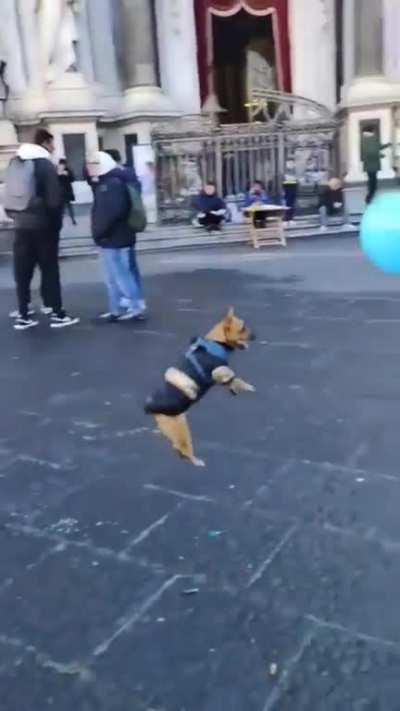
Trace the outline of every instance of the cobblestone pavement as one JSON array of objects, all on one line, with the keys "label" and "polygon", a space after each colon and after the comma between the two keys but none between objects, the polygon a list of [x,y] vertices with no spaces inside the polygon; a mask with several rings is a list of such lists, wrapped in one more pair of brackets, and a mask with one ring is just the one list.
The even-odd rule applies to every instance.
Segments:
[{"label": "cobblestone pavement", "polygon": [[[146,324],[99,326],[90,321],[103,292],[99,284],[68,284],[68,300],[84,319],[75,331],[50,332],[45,325],[30,333],[12,333],[6,315],[13,298],[9,289],[1,289],[0,569],[0,711],[306,711],[400,711],[400,527],[399,418],[400,294],[386,288],[385,276],[373,275],[374,290],[365,289],[369,272],[361,259],[340,257],[329,263],[329,255],[310,262],[306,270],[336,270],[341,287],[335,294],[322,286],[309,290],[303,263],[289,257],[279,273],[265,261],[253,274],[237,266],[161,272],[147,279],[152,318]],[[233,399],[215,388],[190,416],[198,455],[208,460],[206,470],[195,470],[175,457],[142,412],[142,399],[192,336],[204,333],[232,302],[259,334],[250,351],[236,356],[235,370],[257,386],[257,394]]]}]

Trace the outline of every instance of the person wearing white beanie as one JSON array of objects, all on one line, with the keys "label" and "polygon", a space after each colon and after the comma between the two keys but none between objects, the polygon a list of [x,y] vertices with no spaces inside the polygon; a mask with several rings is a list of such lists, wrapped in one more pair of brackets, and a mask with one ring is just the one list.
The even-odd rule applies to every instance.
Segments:
[{"label": "person wearing white beanie", "polygon": [[143,320],[144,316],[143,302],[140,288],[131,270],[131,263],[137,236],[129,224],[131,201],[126,182],[123,175],[123,170],[109,154],[103,151],[98,151],[91,162],[98,180],[94,193],[94,200],[92,210],[92,233],[95,243],[99,247],[103,262],[109,302],[109,312],[100,316],[112,323],[129,319]]}]

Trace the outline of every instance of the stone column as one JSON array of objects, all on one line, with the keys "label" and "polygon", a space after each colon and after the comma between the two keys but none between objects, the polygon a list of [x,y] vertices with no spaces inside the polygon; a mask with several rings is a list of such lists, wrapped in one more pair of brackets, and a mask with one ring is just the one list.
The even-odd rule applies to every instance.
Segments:
[{"label": "stone column", "polygon": [[397,82],[400,81],[400,44],[399,40],[400,34],[400,3],[396,0],[384,0],[384,24],[383,33],[384,55],[384,69],[386,76]]},{"label": "stone column", "polygon": [[182,112],[189,114],[195,114],[200,113],[200,93],[197,57],[197,44],[194,11],[194,3],[187,0],[156,0],[158,40],[162,86],[168,95]]},{"label": "stone column", "polygon": [[[116,95],[121,92],[121,83],[118,73],[116,51],[118,39],[116,31],[116,18],[117,14],[115,10],[116,6],[114,0],[87,0],[88,24],[89,34],[91,38],[93,68],[95,81],[101,84],[107,94]],[[109,41],[104,42],[104,28],[107,28],[107,32],[109,37]]]},{"label": "stone column", "polygon": [[121,0],[122,14],[122,41],[124,60],[125,88],[128,89],[135,86],[157,86],[157,81],[155,36],[151,0]]},{"label": "stone column", "polygon": [[320,102],[332,110],[336,105],[336,61],[335,22],[335,7],[334,0],[290,0],[289,9],[291,48],[292,87],[293,93]]},{"label": "stone column", "polygon": [[121,59],[126,109],[141,114],[146,113],[150,114],[169,113],[174,112],[172,104],[163,93],[158,85],[157,66],[157,47],[152,4],[152,0],[120,0],[120,23],[122,39],[122,54]]},{"label": "stone column", "polygon": [[76,20],[79,34],[78,60],[79,64],[79,71],[81,71],[86,81],[91,85],[94,81],[94,69],[92,43],[92,36],[90,31],[89,18],[89,13],[88,0],[80,0],[80,11],[77,16]]}]

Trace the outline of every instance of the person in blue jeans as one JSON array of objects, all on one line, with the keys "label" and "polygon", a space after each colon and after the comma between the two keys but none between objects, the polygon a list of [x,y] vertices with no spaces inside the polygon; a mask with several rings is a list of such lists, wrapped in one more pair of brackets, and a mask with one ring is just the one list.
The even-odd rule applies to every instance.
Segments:
[{"label": "person in blue jeans", "polygon": [[101,253],[109,302],[109,311],[101,316],[111,323],[131,319],[142,320],[145,315],[145,305],[135,251],[136,235],[129,224],[131,202],[124,171],[108,153],[99,150],[91,164],[98,178],[95,190],[91,217],[93,238]]},{"label": "person in blue jeans", "polygon": [[[121,154],[118,149],[106,149],[105,152],[116,162],[117,166],[120,170],[120,176],[125,182],[134,186],[138,192],[142,193],[142,186],[140,181],[133,166],[123,165]],[[136,246],[132,246],[130,253],[130,266],[132,275],[136,282],[140,297],[140,305],[144,313],[146,309],[146,303],[143,295],[142,280],[137,261],[136,250]],[[121,306],[125,308],[128,304],[122,293],[121,298]]]}]

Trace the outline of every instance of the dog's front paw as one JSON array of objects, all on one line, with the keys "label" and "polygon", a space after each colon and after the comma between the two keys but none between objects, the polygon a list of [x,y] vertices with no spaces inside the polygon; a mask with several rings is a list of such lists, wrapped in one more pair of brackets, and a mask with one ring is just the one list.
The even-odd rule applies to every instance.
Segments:
[{"label": "dog's front paw", "polygon": [[242,392],[255,392],[255,388],[254,386],[239,378],[235,378],[230,385],[230,389],[232,394],[237,395]]},{"label": "dog's front paw", "polygon": [[191,460],[192,464],[197,467],[205,467],[206,465],[205,461],[201,459],[194,457]]}]

